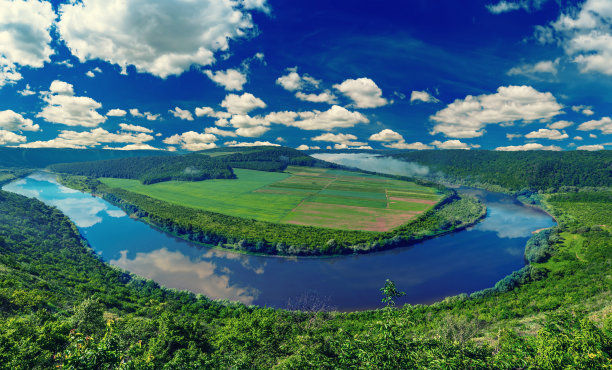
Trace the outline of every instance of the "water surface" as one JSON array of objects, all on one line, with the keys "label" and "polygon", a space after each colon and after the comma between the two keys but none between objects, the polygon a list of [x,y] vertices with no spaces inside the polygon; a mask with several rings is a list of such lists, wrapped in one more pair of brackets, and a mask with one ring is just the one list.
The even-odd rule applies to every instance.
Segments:
[{"label": "water surface", "polygon": [[3,189],[39,199],[47,204],[55,206],[73,220],[92,247],[105,261],[141,276],[152,279],[164,286],[203,294],[214,299],[236,300],[244,303],[286,308],[296,307],[294,302],[306,301],[305,306],[324,303],[329,309],[350,310],[381,307],[379,290],[387,278],[394,280],[399,289],[408,293],[398,303],[429,303],[463,292],[468,293],[489,287],[507,274],[524,266],[523,252],[526,241],[534,230],[555,225],[551,217],[538,210],[524,206],[509,196],[477,190],[471,192],[485,201],[488,207],[488,215],[482,222],[467,230],[433,239],[411,246],[373,254],[317,259],[266,257],[252,256],[211,249],[170,236],[128,216],[120,209],[100,199],[58,184],[53,174],[39,172],[6,185]]}]

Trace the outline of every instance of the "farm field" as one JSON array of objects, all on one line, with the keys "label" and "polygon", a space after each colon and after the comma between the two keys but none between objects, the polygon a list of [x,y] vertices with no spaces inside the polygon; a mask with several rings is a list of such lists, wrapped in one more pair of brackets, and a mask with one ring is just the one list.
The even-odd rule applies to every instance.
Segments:
[{"label": "farm field", "polygon": [[105,178],[99,179],[106,185],[123,189],[179,205],[240,217],[272,222],[333,228],[349,230],[387,231],[406,223],[435,205],[440,199],[435,189],[418,185],[414,183],[361,173],[317,168],[291,166],[283,173],[258,171],[243,169],[233,169],[239,179],[233,180],[211,180],[196,182],[169,181],[145,186],[136,180]]}]

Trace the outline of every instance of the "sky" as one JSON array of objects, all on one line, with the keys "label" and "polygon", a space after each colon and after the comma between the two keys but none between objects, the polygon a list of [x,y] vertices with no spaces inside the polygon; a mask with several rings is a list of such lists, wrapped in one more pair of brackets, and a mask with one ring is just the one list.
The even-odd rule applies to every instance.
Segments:
[{"label": "sky", "polygon": [[390,149],[593,150],[612,149],[612,0],[476,0],[336,1],[300,0],[90,0],[72,1],[0,0],[0,146],[193,151],[227,146],[280,145],[301,149]]}]

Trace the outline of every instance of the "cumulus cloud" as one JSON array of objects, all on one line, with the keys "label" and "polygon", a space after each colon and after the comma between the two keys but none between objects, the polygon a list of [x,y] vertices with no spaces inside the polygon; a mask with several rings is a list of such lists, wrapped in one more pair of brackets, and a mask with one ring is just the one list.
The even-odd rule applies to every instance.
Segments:
[{"label": "cumulus cloud", "polygon": [[22,78],[21,74],[17,71],[18,66],[26,66],[34,68],[42,68],[45,62],[50,62],[50,57],[54,52],[50,45],[51,41],[50,30],[56,16],[49,2],[29,0],[0,0],[0,48],[0,86],[14,83]]},{"label": "cumulus cloud", "polygon": [[368,144],[364,142],[352,141],[357,140],[357,136],[350,134],[346,134],[340,133],[336,134],[330,133],[325,133],[310,139],[313,141],[323,141],[336,143],[342,145],[342,149],[348,148],[349,146],[354,147],[360,147]]},{"label": "cumulus cloud", "polygon": [[60,35],[70,50],[81,62],[94,59],[101,59],[120,66],[125,73],[127,66],[132,65],[140,72],[146,72],[164,78],[170,75],[178,75],[187,70],[193,65],[211,65],[215,60],[215,52],[228,50],[230,41],[250,36],[254,28],[249,9],[264,9],[256,3],[266,4],[265,1],[250,0],[241,2],[205,0],[172,2],[161,0],[84,0],[60,5],[60,20],[57,24]]},{"label": "cumulus cloud", "polygon": [[561,140],[566,139],[569,137],[567,133],[554,129],[540,129],[537,131],[533,131],[525,135],[526,138],[532,139],[536,139],[540,138],[552,140]]},{"label": "cumulus cloud", "polygon": [[583,114],[587,116],[590,116],[594,114],[594,111],[591,109],[594,107],[590,106],[582,105],[577,105],[571,107],[572,110],[578,113],[578,112]]},{"label": "cumulus cloud", "polygon": [[243,89],[243,85],[247,82],[247,78],[246,74],[236,69],[228,69],[224,71],[219,71],[213,72],[210,70],[205,70],[204,73],[213,81],[218,85],[222,86],[225,90],[232,91],[240,91]]},{"label": "cumulus cloud", "polygon": [[328,90],[327,90],[318,94],[312,93],[308,94],[300,91],[298,91],[295,95],[298,99],[311,102],[320,103],[337,104],[337,97]]},{"label": "cumulus cloud", "polygon": [[433,103],[437,103],[440,101],[426,91],[412,91],[410,99],[410,102],[418,102]]},{"label": "cumulus cloud", "polygon": [[556,146],[544,146],[538,143],[527,143],[527,144],[516,146],[512,146],[498,147],[494,150],[501,151],[520,151],[539,150],[560,151],[561,149],[560,147]]},{"label": "cumulus cloud", "polygon": [[[26,84],[26,86],[23,90],[19,90],[18,93],[23,96],[28,96],[35,95],[36,93],[35,91],[31,90],[31,88],[29,84]],[[0,77],[0,85],[1,83],[2,77]]]},{"label": "cumulus cloud", "polygon": [[193,131],[189,131],[181,134],[176,134],[167,138],[163,140],[164,143],[172,145],[180,145],[182,149],[192,151],[196,151],[214,148],[216,147],[215,141],[217,141],[217,137],[215,135],[207,133],[197,133]]},{"label": "cumulus cloud", "polygon": [[267,141],[244,142],[231,141],[225,143],[226,146],[235,147],[243,147],[262,146],[280,146],[279,144],[271,143]]},{"label": "cumulus cloud", "polygon": [[576,148],[577,150],[592,151],[603,150],[605,149],[603,145],[599,144],[595,144],[597,145],[589,145],[579,146]]},{"label": "cumulus cloud", "polygon": [[131,108],[133,109],[129,109],[130,114],[134,117],[142,117],[145,115],[141,113],[140,113],[139,109],[135,108]]},{"label": "cumulus cloud", "polygon": [[259,137],[266,133],[266,132],[270,130],[270,128],[265,126],[254,126],[252,127],[248,127],[238,128],[235,133],[239,136],[246,137]]},{"label": "cumulus cloud", "polygon": [[348,128],[353,127],[357,124],[362,123],[369,123],[369,121],[365,116],[358,112],[352,112],[340,106],[334,105],[328,110],[323,112],[317,110],[304,112],[293,112],[289,111],[279,112],[274,112],[266,115],[265,119],[270,122],[281,124],[288,126],[297,127],[304,130],[320,130],[329,131],[338,128]]},{"label": "cumulus cloud", "polygon": [[418,150],[433,149],[433,147],[429,145],[423,144],[422,142],[406,143],[404,138],[401,134],[389,129],[385,129],[381,131],[370,136],[368,140],[383,142],[383,146],[388,148],[397,149],[407,149]]},{"label": "cumulus cloud", "polygon": [[152,121],[153,121],[157,120],[160,116],[160,114],[154,114],[150,112],[145,112],[144,114],[147,120]]},{"label": "cumulus cloud", "polygon": [[0,129],[0,145],[13,144],[22,143],[26,141],[26,137],[21,135],[16,134],[10,131]]},{"label": "cumulus cloud", "polygon": [[321,148],[318,146],[310,146],[303,144],[302,144],[295,149],[300,150],[318,150]]},{"label": "cumulus cloud", "polygon": [[103,147],[103,149],[116,150],[161,150],[148,144],[128,144],[128,145],[121,147],[113,147],[107,146]]},{"label": "cumulus cloud", "polygon": [[507,73],[509,75],[517,75],[534,76],[538,74],[549,74],[556,75],[558,71],[559,58],[553,61],[541,61],[534,64],[523,64],[519,66],[511,68]]},{"label": "cumulus cloud", "polygon": [[537,27],[535,36],[537,40],[543,43],[556,43],[562,46],[570,59],[579,66],[581,73],[596,72],[612,76],[612,34],[610,26],[612,19],[612,2],[604,0],[588,0],[575,7],[568,7],[567,13],[561,14],[557,20],[547,25]]},{"label": "cumulus cloud", "polygon": [[230,94],[227,95],[220,105],[225,108],[226,108],[229,113],[236,114],[245,114],[257,108],[265,108],[267,105],[260,99],[249,93],[243,93],[242,95]]},{"label": "cumulus cloud", "polygon": [[223,137],[235,137],[238,135],[234,132],[230,131],[222,130],[216,127],[207,127],[209,128],[205,128],[205,133]]},{"label": "cumulus cloud", "polygon": [[86,72],[86,76],[92,78],[96,76],[96,73],[102,73],[102,70],[98,67],[97,67],[92,70],[88,70],[90,71]]},{"label": "cumulus cloud", "polygon": [[295,67],[286,69],[287,74],[280,77],[276,80],[276,84],[280,85],[285,89],[289,91],[294,91],[312,88],[316,88],[320,85],[320,81],[313,78],[307,74],[301,75],[297,72],[297,67]]},{"label": "cumulus cloud", "polygon": [[574,140],[578,141],[582,141],[584,139],[580,136],[576,136],[575,135]]},{"label": "cumulus cloud", "polygon": [[359,78],[357,79],[348,79],[339,84],[334,85],[333,87],[352,100],[355,107],[360,108],[373,108],[383,106],[388,104],[388,101],[382,97],[382,90],[378,87],[374,81],[368,78]]},{"label": "cumulus cloud", "polygon": [[107,117],[111,116],[112,117],[122,117],[126,116],[127,112],[125,110],[119,109],[112,109],[108,111],[106,115]]},{"label": "cumulus cloud", "polygon": [[169,110],[169,112],[173,114],[174,117],[179,118],[183,120],[193,121],[194,119],[190,111],[181,109],[182,108],[177,107],[176,106],[174,110]]},{"label": "cumulus cloud", "polygon": [[484,127],[488,124],[506,124],[521,120],[527,122],[536,120],[547,121],[562,113],[563,106],[557,102],[553,95],[549,92],[542,93],[529,86],[509,86],[497,88],[497,93],[475,96],[469,95],[464,99],[458,99],[429,118],[436,123],[432,130],[432,134],[442,133],[446,136],[456,138],[470,138],[479,137],[484,134]]},{"label": "cumulus cloud", "polygon": [[515,138],[519,138],[523,136],[522,134],[514,134],[508,133],[505,135],[508,140],[513,140]]},{"label": "cumulus cloud", "polygon": [[100,103],[88,97],[80,96],[74,96],[73,85],[59,80],[54,80],[51,85],[49,92],[43,94],[43,99],[47,104],[37,116],[42,118],[49,122],[63,124],[69,126],[95,127],[99,124],[106,121],[106,117],[99,114],[96,110],[102,107]]},{"label": "cumulus cloud", "polygon": [[575,123],[569,121],[561,120],[547,125],[548,128],[553,129],[563,129],[571,126]]},{"label": "cumulus cloud", "polygon": [[529,12],[531,11],[540,9],[543,4],[549,0],[520,0],[510,1],[502,0],[495,4],[491,4],[485,5],[490,12],[494,14],[500,14],[517,10],[522,9]]},{"label": "cumulus cloud", "polygon": [[7,131],[38,131],[40,128],[38,124],[33,124],[33,120],[25,118],[22,115],[11,110],[6,110],[4,111],[0,111],[0,129]]},{"label": "cumulus cloud", "polygon": [[579,125],[577,129],[582,131],[586,131],[599,130],[604,134],[612,134],[612,119],[609,117],[604,117],[599,120],[591,120],[583,123]]},{"label": "cumulus cloud", "polygon": [[126,131],[130,131],[148,133],[153,133],[153,130],[150,129],[142,126],[135,125],[123,123],[118,124],[122,130]]},{"label": "cumulus cloud", "polygon": [[400,149],[421,150],[426,150],[433,149],[434,147],[423,143],[421,142],[407,143],[404,141],[400,141],[398,142],[391,143],[387,143],[381,144],[385,147],[395,149]]},{"label": "cumulus cloud", "polygon": [[438,140],[437,140],[430,143],[440,149],[457,149],[468,150],[473,147],[475,148],[479,146],[477,145],[470,145],[462,142],[458,140],[449,140],[442,142]]},{"label": "cumulus cloud", "polygon": [[129,133],[125,132],[115,133],[111,133],[101,128],[96,128],[89,131],[80,132],[65,130],[61,131],[57,138],[47,141],[37,141],[20,145],[20,147],[39,148],[73,148],[80,149],[97,146],[103,143],[114,143],[141,144],[148,141],[154,140],[153,136],[143,133]]},{"label": "cumulus cloud", "polygon": [[402,141],[404,140],[403,136],[396,132],[392,130],[388,129],[385,129],[375,134],[372,134],[369,138],[369,140],[376,141],[385,142],[398,141]]}]

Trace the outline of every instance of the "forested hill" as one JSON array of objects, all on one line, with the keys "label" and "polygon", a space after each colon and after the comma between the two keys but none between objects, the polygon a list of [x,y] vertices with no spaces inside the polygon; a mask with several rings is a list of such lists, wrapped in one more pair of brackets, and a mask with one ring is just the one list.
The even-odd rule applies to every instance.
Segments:
[{"label": "forested hill", "polygon": [[136,150],[130,151],[126,150],[84,149],[37,148],[16,148],[0,147],[0,167],[14,167],[43,168],[49,165],[57,163],[63,163],[80,162],[112,159],[117,158],[126,158],[148,156],[170,156],[175,154],[170,152],[151,150]]},{"label": "forested hill", "polygon": [[171,180],[192,181],[197,181],[209,179],[226,179],[235,178],[232,168],[225,163],[217,159],[199,154],[189,154],[169,157],[157,157],[151,156],[147,157],[127,158],[87,162],[68,163],[51,165],[50,169],[56,172],[92,177],[110,177],[115,178],[138,179],[144,184],[149,184]]},{"label": "forested hill", "polygon": [[263,147],[229,148],[219,148],[203,151],[199,153],[211,156],[220,160],[234,168],[238,168],[265,171],[281,171],[285,170],[287,166],[292,165],[327,168],[331,167],[334,168],[339,166],[320,160],[314,158],[298,150],[286,147],[279,147],[261,146]]},{"label": "forested hill", "polygon": [[480,150],[428,150],[396,153],[392,153],[392,157],[429,166],[431,177],[443,178],[448,181],[471,185],[475,184],[496,185],[515,191],[526,189],[532,190],[555,191],[562,187],[607,187],[612,186],[612,151],[566,151],[562,152],[536,151],[507,152]]}]

